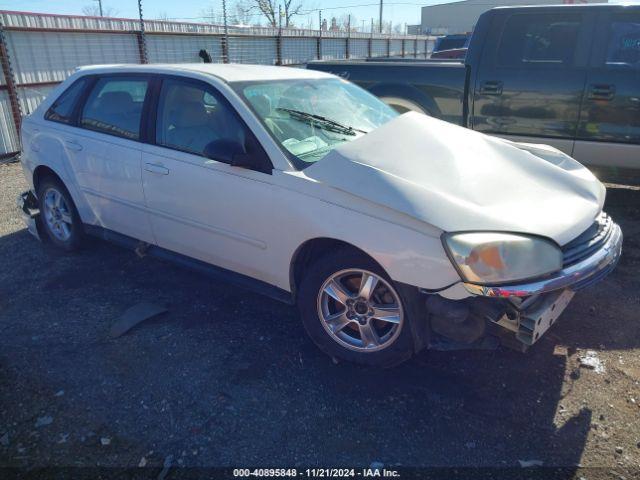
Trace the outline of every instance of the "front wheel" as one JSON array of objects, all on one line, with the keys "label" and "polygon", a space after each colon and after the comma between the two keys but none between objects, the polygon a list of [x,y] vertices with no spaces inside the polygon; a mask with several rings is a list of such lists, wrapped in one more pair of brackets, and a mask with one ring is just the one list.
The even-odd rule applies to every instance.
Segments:
[{"label": "front wheel", "polygon": [[392,281],[380,266],[363,253],[341,250],[318,259],[309,269],[300,286],[298,297],[298,304],[306,330],[318,347],[330,356],[348,361],[367,365],[387,367],[398,364],[410,358],[413,353],[411,331],[404,304]]}]

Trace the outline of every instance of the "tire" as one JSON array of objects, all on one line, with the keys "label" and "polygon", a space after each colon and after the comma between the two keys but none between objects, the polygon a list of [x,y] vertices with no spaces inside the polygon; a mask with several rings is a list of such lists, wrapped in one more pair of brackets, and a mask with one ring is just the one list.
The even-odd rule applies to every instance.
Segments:
[{"label": "tire", "polygon": [[413,111],[427,115],[431,116],[430,113],[418,104],[410,100],[398,97],[380,97],[381,100],[388,105],[401,114],[411,111]]},{"label": "tire", "polygon": [[46,177],[39,183],[37,195],[40,212],[41,225],[51,243],[57,247],[68,252],[74,251],[80,248],[84,237],[83,226],[74,203],[67,189],[58,179],[51,177]]},{"label": "tire", "polygon": [[[389,367],[397,365],[409,359],[413,353],[413,339],[407,313],[413,309],[408,308],[398,289],[382,268],[369,257],[359,251],[341,249],[325,255],[315,261],[308,269],[299,286],[297,302],[305,329],[315,344],[331,357],[368,366]],[[374,283],[373,293],[367,298],[367,292]],[[341,297],[345,303],[336,300]]]}]

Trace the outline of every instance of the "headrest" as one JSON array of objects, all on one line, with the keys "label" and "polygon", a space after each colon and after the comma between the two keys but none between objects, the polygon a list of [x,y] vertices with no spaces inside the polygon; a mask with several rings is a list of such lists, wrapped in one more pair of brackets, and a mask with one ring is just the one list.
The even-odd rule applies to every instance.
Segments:
[{"label": "headrest", "polygon": [[110,114],[130,112],[132,110],[134,103],[132,96],[128,92],[118,91],[106,92],[101,95],[99,99],[100,103],[100,108],[104,110],[105,113]]},{"label": "headrest", "polygon": [[208,124],[209,118],[202,102],[191,101],[180,105],[180,108],[174,111],[173,118],[173,123],[176,128],[183,128],[204,126]]}]

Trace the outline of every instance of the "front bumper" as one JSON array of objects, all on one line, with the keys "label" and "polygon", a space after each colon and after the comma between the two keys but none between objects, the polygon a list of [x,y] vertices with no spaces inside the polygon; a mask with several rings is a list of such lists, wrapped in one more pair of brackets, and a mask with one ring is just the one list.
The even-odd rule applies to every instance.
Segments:
[{"label": "front bumper", "polygon": [[533,282],[522,284],[491,286],[484,286],[463,282],[464,287],[472,294],[478,296],[503,298],[516,297],[527,297],[565,289],[575,291],[595,283],[602,279],[614,269],[621,255],[623,239],[622,231],[616,223],[612,225],[613,230],[606,243],[597,251],[593,255],[582,261],[564,269],[546,278]]},{"label": "front bumper", "polygon": [[22,219],[30,233],[37,238],[40,239],[38,230],[39,210],[38,203],[36,198],[32,191],[29,190],[19,195],[17,199],[17,205],[21,212]]}]

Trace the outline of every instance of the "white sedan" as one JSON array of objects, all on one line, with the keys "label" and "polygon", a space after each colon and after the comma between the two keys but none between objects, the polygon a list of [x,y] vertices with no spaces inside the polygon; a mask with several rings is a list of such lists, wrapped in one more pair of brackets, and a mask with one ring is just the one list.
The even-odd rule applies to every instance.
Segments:
[{"label": "white sedan", "polygon": [[603,211],[605,187],[577,161],[550,147],[517,144],[484,135],[413,112],[400,115],[362,89],[333,75],[301,69],[239,65],[188,65],[104,66],[81,68],[57,88],[22,124],[22,161],[31,189],[19,199],[30,230],[65,250],[77,249],[89,233],[192,267],[298,305],[305,328],[315,343],[330,356],[371,365],[389,366],[401,362],[423,347],[466,348],[506,345],[525,350],[552,325],[578,289],[598,281],[613,269],[621,253],[622,231]]}]

